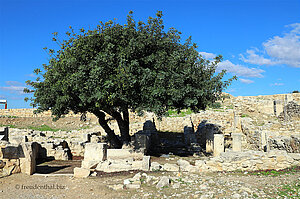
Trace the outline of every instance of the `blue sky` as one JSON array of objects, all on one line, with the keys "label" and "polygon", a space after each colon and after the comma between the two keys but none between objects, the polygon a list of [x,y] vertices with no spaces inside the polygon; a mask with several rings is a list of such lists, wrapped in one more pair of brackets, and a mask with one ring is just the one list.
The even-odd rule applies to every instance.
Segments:
[{"label": "blue sky", "polygon": [[0,99],[8,99],[8,108],[29,108],[29,103],[24,102],[25,95],[22,91],[25,86],[25,81],[29,79],[34,80],[33,70],[48,62],[48,56],[43,49],[44,47],[59,48],[52,41],[52,33],[57,32],[63,36],[70,26],[76,29],[83,28],[94,28],[99,21],[105,21],[115,18],[120,24],[124,24],[129,11],[133,10],[135,19],[145,21],[150,16],[154,16],[158,10],[163,11],[163,17],[166,28],[174,27],[183,33],[183,40],[192,35],[193,41],[199,45],[198,51],[206,58],[211,59],[214,55],[223,54],[224,61],[219,65],[219,69],[227,69],[228,77],[236,74],[239,78],[225,91],[235,96],[260,95],[287,93],[300,89],[300,0],[178,0],[134,0],[120,1],[112,0],[62,0],[58,1],[52,0],[0,0]]}]

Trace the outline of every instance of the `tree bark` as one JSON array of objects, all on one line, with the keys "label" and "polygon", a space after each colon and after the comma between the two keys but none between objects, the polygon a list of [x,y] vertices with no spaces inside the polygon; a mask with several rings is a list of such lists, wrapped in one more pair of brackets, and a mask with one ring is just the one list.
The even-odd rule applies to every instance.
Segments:
[{"label": "tree bark", "polygon": [[129,113],[127,108],[122,111],[123,118],[120,113],[115,111],[113,112],[111,112],[111,114],[116,120],[118,124],[121,136],[121,138],[123,142],[123,144],[128,144],[131,140],[129,133]]},{"label": "tree bark", "polygon": [[122,147],[122,143],[121,142],[112,129],[110,128],[105,119],[105,113],[98,111],[99,112],[94,112],[94,113],[98,118],[99,123],[103,129],[104,129],[107,134],[107,136],[108,140],[113,148],[120,148]]}]

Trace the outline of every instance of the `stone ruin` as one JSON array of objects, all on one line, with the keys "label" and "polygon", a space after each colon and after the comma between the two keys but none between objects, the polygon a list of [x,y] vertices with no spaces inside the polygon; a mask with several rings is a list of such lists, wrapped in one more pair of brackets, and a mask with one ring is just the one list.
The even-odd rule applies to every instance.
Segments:
[{"label": "stone ruin", "polygon": [[[135,170],[148,171],[166,171],[195,172],[218,171],[277,169],[281,169],[300,164],[300,135],[297,129],[297,123],[289,122],[294,118],[298,119],[300,107],[295,101],[268,100],[266,108],[268,114],[261,116],[277,116],[281,121],[286,121],[281,129],[273,129],[268,127],[269,123],[261,127],[251,126],[252,118],[242,117],[239,102],[237,98],[236,110],[217,113],[209,111],[198,114],[203,118],[195,130],[190,118],[175,118],[173,123],[169,117],[162,121],[170,128],[181,123],[185,124],[182,133],[161,132],[165,127],[155,120],[146,120],[141,129],[132,135],[132,141],[129,146],[125,146],[121,149],[110,149],[104,136],[96,132],[91,133],[65,132],[50,132],[28,131],[4,128],[0,130],[0,175],[7,175],[20,172],[34,174],[37,160],[50,157],[56,160],[69,160],[75,157],[83,157],[82,166],[74,169],[74,177],[86,177],[97,172],[114,172]],[[167,163],[162,165],[149,159],[151,155],[169,154],[193,156],[198,159],[194,162],[179,159],[176,164]],[[263,108],[259,104],[255,109],[248,104],[258,102],[249,98],[249,102],[242,105],[251,113]],[[213,117],[226,122],[215,122],[204,118]],[[226,121],[230,116],[232,120]],[[160,128],[158,132],[156,125]],[[71,137],[77,133],[76,137]]]}]

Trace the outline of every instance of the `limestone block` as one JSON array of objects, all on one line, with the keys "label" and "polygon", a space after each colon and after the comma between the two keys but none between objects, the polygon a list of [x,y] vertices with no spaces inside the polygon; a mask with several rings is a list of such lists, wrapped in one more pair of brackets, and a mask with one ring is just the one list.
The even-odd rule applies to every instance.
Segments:
[{"label": "limestone block", "polygon": [[86,178],[90,175],[90,171],[89,169],[81,168],[76,167],[75,169],[74,167],[74,177],[82,178]]},{"label": "limestone block", "polygon": [[[100,162],[98,163],[96,168],[94,169],[98,171],[103,171],[108,170],[108,168],[111,163],[111,162],[107,160],[107,161]],[[83,165],[82,166],[83,168]]]},{"label": "limestone block", "polygon": [[126,171],[133,170],[132,165],[126,162],[121,161],[120,163],[116,164],[110,164],[107,169],[108,170],[104,169],[104,172],[113,172]]},{"label": "limestone block", "polygon": [[85,146],[84,161],[90,161],[92,160],[103,161],[107,159],[107,144],[105,143],[87,143]]},{"label": "limestone block", "polygon": [[138,189],[142,186],[139,184],[128,184],[124,186],[128,189]]},{"label": "limestone block", "polygon": [[300,153],[288,153],[288,155],[296,161],[300,161]]},{"label": "limestone block", "polygon": [[69,160],[68,151],[70,150],[66,149],[59,149],[55,150],[54,156],[55,160]]},{"label": "limestone block", "polygon": [[242,134],[240,133],[233,133],[232,136],[233,140],[232,141],[232,150],[235,151],[242,151],[242,142],[241,137],[242,139]]},{"label": "limestone block", "polygon": [[215,156],[219,156],[223,151],[224,153],[224,135],[222,134],[214,134],[214,151],[213,155]]},{"label": "limestone block", "polygon": [[158,164],[160,163],[155,162],[151,162],[151,165],[150,170],[153,171],[158,171],[162,169],[162,165]]},{"label": "limestone block", "polygon": [[88,161],[82,161],[81,167],[83,168],[90,169],[94,168],[95,167],[99,164],[100,164],[99,161],[95,160],[89,160],[91,161],[86,160]]},{"label": "limestone block", "polygon": [[180,167],[180,171],[188,171],[189,167],[191,166],[189,162],[185,160],[179,159],[177,162],[177,163]]},{"label": "limestone block", "polygon": [[24,136],[10,136],[10,140],[9,138],[10,143],[14,144],[18,144],[26,142],[28,142],[28,139],[26,135],[22,135]]},{"label": "limestone block", "polygon": [[101,140],[99,136],[93,135],[92,135],[90,139],[90,142],[93,143],[99,143]]},{"label": "limestone block", "polygon": [[142,160],[144,156],[144,154],[142,153],[138,153],[134,152],[133,153],[131,149],[107,149],[107,159],[121,159],[134,158],[136,160]]},{"label": "limestone block", "polygon": [[167,163],[163,165],[163,170],[168,171],[174,172],[178,172],[179,170],[179,166],[175,164],[174,164]]},{"label": "limestone block", "polygon": [[82,141],[85,142],[91,142],[91,135],[89,134],[83,134],[82,137]]},{"label": "limestone block", "polygon": [[166,186],[169,186],[170,182],[170,180],[167,176],[163,176],[160,180],[156,186],[156,188],[162,188]]},{"label": "limestone block", "polygon": [[132,162],[131,163],[132,169],[135,170],[142,170],[143,166],[143,161],[134,161]]},{"label": "limestone block", "polygon": [[37,143],[31,142],[27,142],[29,143],[23,143],[21,144],[23,156],[20,156],[20,164],[21,172],[26,174],[31,175],[35,172],[36,164],[36,160],[38,153],[38,149],[39,145]]},{"label": "limestone block", "polygon": [[197,166],[193,166],[191,165],[185,169],[187,170],[187,171],[191,173],[195,173],[199,172],[199,170]]},{"label": "limestone block", "polygon": [[143,159],[142,167],[141,170],[145,171],[149,171],[150,169],[150,156],[144,156]]}]

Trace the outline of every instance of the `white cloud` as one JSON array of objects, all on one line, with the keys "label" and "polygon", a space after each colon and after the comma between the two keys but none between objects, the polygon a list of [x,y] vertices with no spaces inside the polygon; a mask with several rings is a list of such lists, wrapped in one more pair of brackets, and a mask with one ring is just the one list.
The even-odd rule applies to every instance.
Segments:
[{"label": "white cloud", "polygon": [[239,78],[239,79],[242,83],[249,84],[254,83],[254,81],[247,79]]},{"label": "white cloud", "polygon": [[225,70],[229,73],[232,73],[237,75],[238,76],[249,77],[253,77],[260,78],[265,77],[261,74],[266,71],[263,71],[265,70],[254,68],[249,68],[245,66],[237,64],[233,64],[231,61],[227,60],[224,61],[219,63],[217,68],[217,72],[219,72],[223,70]]},{"label": "white cloud", "polygon": [[246,53],[247,54],[245,58],[243,54],[240,54],[241,58],[241,60],[247,63],[262,65],[274,65],[275,63],[269,59],[263,57],[263,56],[256,54],[256,51],[258,50],[247,50]]},{"label": "white cloud", "polygon": [[285,84],[283,83],[275,83],[271,84],[271,86],[283,86]]},{"label": "white cloud", "polygon": [[[240,55],[243,61],[248,63],[262,65],[270,65],[283,64],[294,67],[300,67],[300,23],[297,23],[286,26],[292,28],[292,30],[281,37],[279,36],[275,36],[271,38],[262,44],[263,46],[263,50],[262,52],[251,50],[246,50],[246,56]],[[265,51],[269,58],[266,58],[262,55],[257,54],[261,53]]]},{"label": "white cloud", "polygon": [[199,54],[203,56],[203,58],[210,60],[214,59],[216,56],[216,54],[204,52],[199,52]]},{"label": "white cloud", "polygon": [[25,86],[23,86],[23,84],[19,82],[15,81],[7,81],[5,82],[7,86],[1,87],[0,86],[0,90],[5,91],[9,91],[11,93],[20,94],[24,94],[23,89],[24,91]]}]

